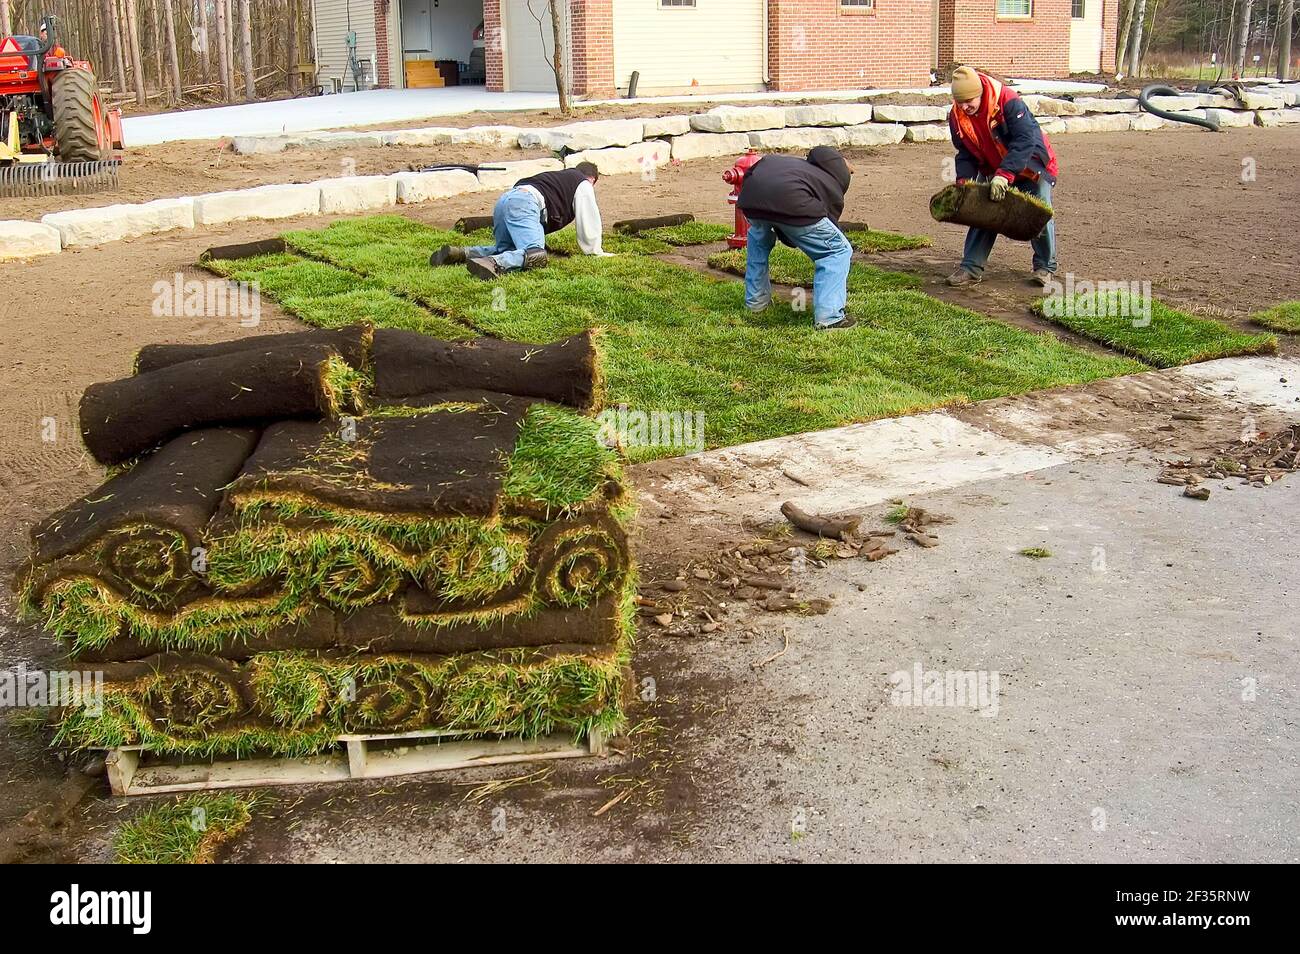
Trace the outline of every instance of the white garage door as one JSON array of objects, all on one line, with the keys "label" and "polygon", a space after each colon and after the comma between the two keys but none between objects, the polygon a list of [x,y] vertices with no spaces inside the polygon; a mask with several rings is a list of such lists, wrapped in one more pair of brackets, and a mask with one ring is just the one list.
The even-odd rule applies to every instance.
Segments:
[{"label": "white garage door", "polygon": [[613,0],[615,86],[626,91],[633,71],[640,71],[638,93],[760,89],[763,85],[766,0]]},{"label": "white garage door", "polygon": [[1103,30],[1103,0],[1072,0],[1072,15],[1070,33],[1069,67],[1070,73],[1091,73],[1100,71]]},{"label": "white garage door", "polygon": [[553,54],[553,28],[547,0],[502,0],[501,13],[503,20],[505,71],[504,88],[508,91],[554,92],[556,87],[552,65],[546,60]]}]

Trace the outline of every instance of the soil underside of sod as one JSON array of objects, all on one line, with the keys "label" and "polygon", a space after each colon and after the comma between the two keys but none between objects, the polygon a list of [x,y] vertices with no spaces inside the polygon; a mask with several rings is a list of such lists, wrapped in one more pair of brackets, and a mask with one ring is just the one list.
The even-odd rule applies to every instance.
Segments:
[{"label": "soil underside of sod", "polygon": [[[378,325],[402,327],[448,337],[485,335],[521,341],[550,342],[599,326],[607,407],[623,405],[640,412],[703,413],[705,447],[723,446],[1135,372],[1146,366],[1125,358],[1091,355],[1045,334],[1031,334],[916,292],[914,278],[855,264],[851,277],[848,310],[860,323],[851,333],[828,335],[814,331],[809,314],[780,299],[760,315],[745,310],[741,285],[651,257],[658,249],[641,247],[611,258],[553,256],[549,268],[509,274],[491,285],[474,278],[461,266],[429,267],[429,254],[442,244],[465,244],[465,235],[432,229],[399,216],[378,216],[285,235],[292,252],[207,265],[230,279],[260,282],[261,290],[310,323],[330,325],[367,316]],[[628,449],[633,460],[673,456],[692,449],[670,439],[655,443],[652,438]],[[372,311],[355,311],[357,295],[365,295]],[[775,257],[778,264],[796,261],[788,248]]]}]

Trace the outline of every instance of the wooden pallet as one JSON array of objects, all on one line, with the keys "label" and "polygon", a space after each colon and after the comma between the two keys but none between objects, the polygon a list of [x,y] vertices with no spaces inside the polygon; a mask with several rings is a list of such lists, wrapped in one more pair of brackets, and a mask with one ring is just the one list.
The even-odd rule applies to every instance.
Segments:
[{"label": "wooden pallet", "polygon": [[[390,777],[510,763],[606,755],[605,736],[594,730],[585,742],[576,745],[570,735],[555,735],[534,739],[463,739],[463,733],[433,732],[338,736],[342,749],[330,753],[297,758],[235,759],[189,763],[151,759],[147,751],[135,745],[109,749],[105,761],[112,794],[123,796],[245,787],[305,784]],[[409,739],[410,744],[393,746]]]}]

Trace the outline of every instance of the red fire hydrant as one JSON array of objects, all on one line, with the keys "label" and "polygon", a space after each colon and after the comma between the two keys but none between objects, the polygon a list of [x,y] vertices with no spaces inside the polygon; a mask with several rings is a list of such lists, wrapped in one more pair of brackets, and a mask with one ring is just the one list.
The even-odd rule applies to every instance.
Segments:
[{"label": "red fire hydrant", "polygon": [[722,177],[725,182],[732,185],[732,192],[728,195],[727,202],[735,206],[735,232],[727,241],[729,247],[735,249],[746,247],[749,222],[737,203],[746,174],[762,157],[755,150],[751,149],[738,159],[733,167],[725,171]]}]

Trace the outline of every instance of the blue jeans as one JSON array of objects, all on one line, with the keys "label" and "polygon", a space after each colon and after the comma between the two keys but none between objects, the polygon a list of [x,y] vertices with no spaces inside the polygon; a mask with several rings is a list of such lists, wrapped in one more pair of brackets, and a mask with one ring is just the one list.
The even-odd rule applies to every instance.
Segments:
[{"label": "blue jeans", "polygon": [[541,218],[542,210],[534,194],[517,188],[504,193],[498,200],[493,209],[494,245],[467,247],[465,251],[469,258],[491,257],[501,271],[522,269],[525,249],[545,247],[545,234]]},{"label": "blue jeans", "polygon": [[[996,232],[971,227],[965,242],[964,255],[961,265],[962,269],[975,276],[981,275],[992,251],[997,236]],[[1037,237],[1030,242],[1033,254],[1032,268],[1036,271],[1045,270],[1054,274],[1057,269],[1054,218]],[[1038,198],[1050,205],[1052,200],[1052,187],[1045,176],[1040,176],[1037,182],[1019,178],[1012,187]]]},{"label": "blue jeans", "polygon": [[778,239],[777,230],[814,262],[813,302],[814,322],[820,326],[833,324],[844,318],[847,295],[847,282],[852,252],[852,245],[828,217],[812,225],[796,226],[751,219],[747,236],[747,261],[745,285],[745,303],[750,310],[760,311],[770,303],[772,296],[769,269],[770,254]]}]

